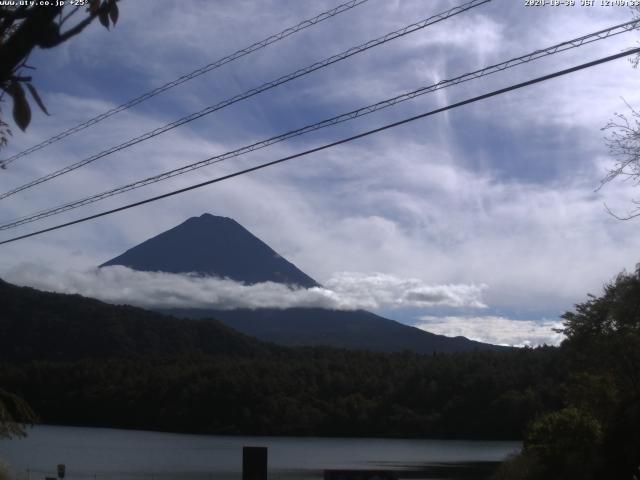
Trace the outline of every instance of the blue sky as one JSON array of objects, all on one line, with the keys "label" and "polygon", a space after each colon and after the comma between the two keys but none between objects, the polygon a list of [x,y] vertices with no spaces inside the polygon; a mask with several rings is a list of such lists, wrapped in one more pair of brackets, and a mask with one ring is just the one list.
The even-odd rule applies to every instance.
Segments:
[{"label": "blue sky", "polygon": [[[99,264],[151,236],[203,212],[232,217],[321,283],[344,287],[344,272],[362,280],[362,288],[397,289],[411,284],[459,293],[465,285],[474,297],[463,303],[404,305],[381,302],[373,310],[434,332],[512,344],[556,342],[560,339],[550,330],[560,315],[622,271],[636,266],[640,245],[637,222],[619,222],[606,213],[604,203],[624,214],[637,191],[632,184],[617,182],[595,191],[613,161],[605,148],[603,126],[628,103],[640,106],[639,73],[625,60],[621,60],[455,110],[296,161],[99,220],[1,247],[0,276],[25,284],[39,285],[35,271],[67,272],[58,281]],[[1,202],[0,220],[7,220],[161,172],[426,85],[632,19],[625,7],[525,7],[521,1],[495,1],[237,104]],[[120,22],[110,33],[97,24],[57,49],[33,53],[34,80],[52,116],[36,113],[26,134],[16,130],[3,158],[194,69],[337,5],[339,1],[198,1],[138,0],[120,2]],[[0,189],[4,191],[255,86],[463,2],[370,0],[361,6],[189,82],[102,123],[15,162],[0,175]],[[358,120],[324,130],[216,166],[212,166],[39,223],[43,227],[187,185],[340,138],[536,76],[638,46],[638,33],[628,33],[416,99]],[[5,233],[3,238],[35,229],[33,224]],[[48,288],[69,291],[71,287],[52,281]]]}]

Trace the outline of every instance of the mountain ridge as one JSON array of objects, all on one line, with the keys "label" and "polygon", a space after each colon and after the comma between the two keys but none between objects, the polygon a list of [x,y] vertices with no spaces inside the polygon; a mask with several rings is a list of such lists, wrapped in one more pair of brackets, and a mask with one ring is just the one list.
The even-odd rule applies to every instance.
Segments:
[{"label": "mountain ridge", "polygon": [[347,311],[329,310],[317,308],[262,309],[215,310],[211,309],[163,309],[157,311],[181,318],[201,319],[215,318],[237,331],[254,338],[288,347],[313,346],[326,346],[356,350],[368,350],[380,352],[400,352],[406,350],[422,354],[464,352],[478,350],[502,350],[510,347],[487,344],[471,340],[461,336],[449,337],[432,333],[388,319],[364,310]]}]

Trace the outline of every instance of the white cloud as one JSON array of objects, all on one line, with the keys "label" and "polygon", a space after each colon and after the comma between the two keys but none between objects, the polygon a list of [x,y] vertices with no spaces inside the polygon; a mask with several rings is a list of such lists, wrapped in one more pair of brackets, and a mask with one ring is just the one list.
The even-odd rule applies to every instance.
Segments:
[{"label": "white cloud", "polygon": [[552,329],[562,328],[562,322],[547,320],[536,321],[528,320],[514,320],[499,316],[447,316],[443,317],[429,316],[420,317],[421,323],[414,325],[418,328],[434,333],[452,337],[459,336],[464,336],[470,339],[492,344],[525,347],[523,346],[558,345],[565,337]]},{"label": "white cloud", "polygon": [[402,279],[392,275],[376,273],[372,275],[350,272],[343,272],[334,276],[325,283],[326,287],[338,293],[359,303],[373,305],[367,308],[377,308],[428,307],[439,306],[485,308],[486,306],[481,299],[482,291],[486,289],[486,285],[466,285],[462,284],[436,285],[430,285],[417,278]]},{"label": "white cloud", "polygon": [[227,279],[156,272],[139,272],[120,266],[81,270],[56,271],[45,266],[31,263],[19,265],[5,273],[5,280],[18,285],[62,293],[75,293],[113,303],[125,303],[144,307],[167,308],[209,308],[213,309],[262,308],[309,308],[313,307],[340,310],[442,306],[479,308],[484,306],[480,299],[483,288],[471,285],[427,285],[417,279],[400,279],[392,276],[376,274],[371,276],[351,273],[340,274],[327,283],[327,288],[294,288],[283,284],[268,282],[249,285]]}]

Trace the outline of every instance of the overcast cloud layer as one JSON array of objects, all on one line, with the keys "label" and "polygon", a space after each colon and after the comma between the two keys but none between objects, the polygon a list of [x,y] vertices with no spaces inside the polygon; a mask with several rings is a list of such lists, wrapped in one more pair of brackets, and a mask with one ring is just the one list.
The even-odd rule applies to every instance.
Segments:
[{"label": "overcast cloud layer", "polygon": [[[613,161],[606,150],[601,129],[616,113],[628,111],[624,101],[640,108],[639,72],[622,60],[477,103],[318,154],[109,217],[0,247],[0,277],[28,262],[44,266],[64,278],[78,274],[82,285],[87,271],[148,238],[204,212],[232,217],[334,293],[338,285],[352,304],[394,307],[394,318],[444,332],[504,343],[526,344],[555,339],[540,332],[589,293],[599,294],[604,283],[640,261],[638,222],[619,222],[605,212],[604,204],[624,215],[640,190],[630,183],[616,182],[595,191]],[[627,7],[524,7],[524,2],[496,1],[236,105],[1,202],[0,220],[4,221],[186,164],[395,95],[631,19]],[[235,0],[180,2],[165,0],[122,1],[118,26],[109,33],[97,24],[62,47],[32,55],[34,80],[52,116],[37,114],[26,133],[15,132],[4,158],[171,79],[336,5],[338,1]],[[463,2],[371,0],[360,7],[191,82],[0,170],[0,189],[4,191],[187,114],[363,42]],[[134,192],[36,225],[46,227],[310,148],[437,107],[636,46],[640,35],[635,31],[430,95],[382,112]],[[290,294],[276,286],[271,293],[252,292],[256,300]],[[339,302],[318,292],[298,302]],[[2,238],[34,230],[34,225],[3,233]],[[469,310],[486,304],[482,317]],[[437,316],[441,320],[426,322],[419,318]],[[433,301],[445,295],[448,306]]]}]

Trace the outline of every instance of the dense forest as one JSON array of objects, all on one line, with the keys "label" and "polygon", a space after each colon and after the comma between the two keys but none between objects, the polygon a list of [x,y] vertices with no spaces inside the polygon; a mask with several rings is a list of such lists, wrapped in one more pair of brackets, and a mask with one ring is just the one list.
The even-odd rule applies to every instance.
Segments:
[{"label": "dense forest", "polygon": [[73,362],[47,362],[5,363],[0,366],[0,378],[5,389],[20,393],[46,423],[107,426],[205,433],[288,435],[330,435],[453,438],[521,438],[528,420],[538,413],[561,406],[561,394],[554,388],[560,381],[557,350],[522,351],[511,354],[491,353],[428,356],[341,351],[316,348],[296,350],[287,354],[252,357],[191,355],[169,358],[146,358],[101,360],[89,359]]},{"label": "dense forest", "polygon": [[237,333],[212,320],[182,320],[130,307],[114,306],[76,296],[51,294],[0,284],[5,310],[0,322],[0,387],[24,398],[44,423],[119,427],[205,433],[288,435],[328,435],[495,439],[524,439],[523,453],[505,463],[498,474],[504,479],[631,478],[640,462],[640,273],[620,275],[600,297],[593,297],[564,316],[567,339],[562,346],[444,354],[380,353],[315,347],[288,348],[262,343]]}]

